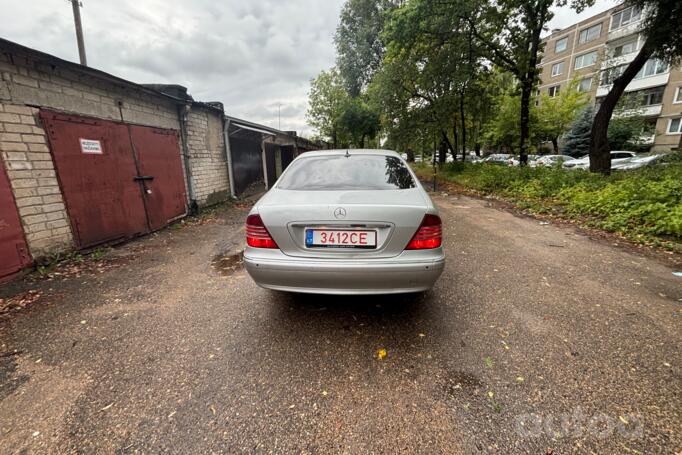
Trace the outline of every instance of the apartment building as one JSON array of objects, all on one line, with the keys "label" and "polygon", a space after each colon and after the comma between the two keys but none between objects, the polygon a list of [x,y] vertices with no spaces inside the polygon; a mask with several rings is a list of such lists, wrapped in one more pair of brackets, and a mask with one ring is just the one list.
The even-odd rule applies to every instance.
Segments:
[{"label": "apartment building", "polygon": [[[538,93],[544,92],[551,96],[556,96],[574,79],[578,85],[578,89],[588,94],[592,102],[596,104],[607,94],[613,81],[636,56],[644,41],[638,31],[644,13],[637,8],[620,5],[563,29],[556,29],[544,39],[545,49],[541,64],[542,69]],[[655,134],[645,140],[654,151],[670,150],[679,146],[682,133],[682,67],[673,67],[652,58],[626,88],[627,106],[640,115],[644,115],[655,128]]]}]

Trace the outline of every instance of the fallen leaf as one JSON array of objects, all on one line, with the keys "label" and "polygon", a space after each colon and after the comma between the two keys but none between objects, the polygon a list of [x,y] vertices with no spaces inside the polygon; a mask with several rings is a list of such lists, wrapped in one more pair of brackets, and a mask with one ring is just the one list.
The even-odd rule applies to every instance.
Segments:
[{"label": "fallen leaf", "polygon": [[491,397],[491,400],[494,396],[494,392],[492,391],[488,391],[488,395],[490,399]]},{"label": "fallen leaf", "polygon": [[523,382],[524,382],[525,379],[523,378],[525,377],[519,376],[517,378],[516,376],[516,381],[520,383]]},{"label": "fallen leaf", "polygon": [[387,351],[384,349],[379,349],[377,353],[377,357],[379,360],[383,360],[387,355]]},{"label": "fallen leaf", "polygon": [[623,424],[628,425],[629,423],[628,419],[623,416],[619,416],[619,419]]},{"label": "fallen leaf", "polygon": [[419,337],[424,337],[427,336],[423,333],[419,333]]},{"label": "fallen leaf", "polygon": [[211,404],[210,409],[213,415],[216,415],[216,410],[214,406],[212,405]]},{"label": "fallen leaf", "polygon": [[104,411],[112,407],[114,403],[115,402],[113,402],[108,405],[100,409],[100,411]]},{"label": "fallen leaf", "polygon": [[327,396],[328,394],[329,393],[325,390],[323,390],[322,393],[323,396]]}]

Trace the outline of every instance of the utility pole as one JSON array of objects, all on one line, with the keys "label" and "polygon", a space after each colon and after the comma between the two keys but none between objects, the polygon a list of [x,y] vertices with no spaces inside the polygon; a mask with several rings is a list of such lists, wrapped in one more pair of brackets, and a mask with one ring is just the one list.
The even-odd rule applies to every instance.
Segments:
[{"label": "utility pole", "polygon": [[282,103],[278,103],[278,129],[281,130],[281,107]]},{"label": "utility pole", "polygon": [[84,41],[80,12],[80,8],[82,7],[82,3],[78,0],[69,0],[72,5],[78,47],[80,62],[82,65],[87,66],[87,61],[86,57]]}]

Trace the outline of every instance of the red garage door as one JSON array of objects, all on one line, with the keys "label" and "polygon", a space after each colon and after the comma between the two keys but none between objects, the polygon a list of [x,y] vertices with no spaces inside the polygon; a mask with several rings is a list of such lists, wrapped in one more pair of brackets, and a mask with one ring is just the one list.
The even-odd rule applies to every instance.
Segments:
[{"label": "red garage door", "polygon": [[122,123],[44,111],[40,113],[47,130],[57,172],[78,247],[83,248],[98,244],[136,236],[163,227],[172,219],[185,213],[185,187],[177,135],[174,131],[127,125]]},{"label": "red garage door", "polygon": [[0,157],[0,282],[8,278],[13,274],[31,262],[25,241],[17,210],[9,182],[5,173],[3,164]]},{"label": "red garage door", "polygon": [[184,189],[184,177],[179,147],[177,131],[136,126],[130,126],[132,139],[139,162],[140,172],[143,177],[143,181],[147,202],[147,211],[152,231],[156,230],[168,224],[168,221],[181,216],[186,213],[186,197]]}]

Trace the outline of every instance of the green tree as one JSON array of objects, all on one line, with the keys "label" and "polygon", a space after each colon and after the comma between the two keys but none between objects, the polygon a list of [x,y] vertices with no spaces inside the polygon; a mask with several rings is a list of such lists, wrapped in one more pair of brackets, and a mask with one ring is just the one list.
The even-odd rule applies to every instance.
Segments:
[{"label": "green tree", "polygon": [[559,154],[559,137],[567,131],[578,115],[588,103],[587,95],[578,91],[578,80],[572,80],[567,86],[563,87],[559,94],[554,97],[550,97],[547,93],[543,93],[540,98],[540,103],[537,109],[537,139],[549,141],[553,144],[554,153]]},{"label": "green tree", "polygon": [[639,28],[640,33],[644,36],[645,41],[637,55],[614,81],[609,93],[605,96],[595,117],[591,133],[590,144],[590,171],[608,174],[611,168],[611,163],[609,139],[609,124],[620,99],[627,86],[643,68],[647,61],[653,58],[657,58],[669,64],[676,64],[682,56],[682,2],[678,0],[626,0],[625,6],[632,6],[638,9],[644,17]]},{"label": "green tree", "polygon": [[[521,139],[520,129],[518,128],[518,124],[521,107],[521,97],[517,88],[513,87],[499,94],[494,101],[496,110],[496,114],[485,126],[485,137],[487,145],[501,151],[506,151],[510,153],[516,153],[520,151]],[[529,114],[529,128],[528,139],[534,138],[534,133],[537,122],[537,118],[535,106],[531,106]]]},{"label": "green tree", "polygon": [[395,7],[398,2],[389,0],[347,0],[342,9],[339,22],[334,39],[337,51],[337,65],[349,94],[353,97],[359,96],[380,66],[383,58],[385,47],[381,37],[386,13]]},{"label": "green tree", "polygon": [[347,99],[343,106],[341,114],[339,117],[338,124],[340,131],[344,132],[351,138],[350,143],[352,147],[364,148],[367,139],[374,139],[379,131],[380,127],[380,118],[378,113],[372,109],[368,104],[358,97]]},{"label": "green tree", "polygon": [[471,117],[477,105],[469,99],[473,91],[482,92],[477,84],[480,75],[488,71],[474,45],[472,35],[468,33],[453,34],[451,21],[443,15],[434,14],[430,0],[413,0],[390,12],[384,28],[383,39],[386,44],[386,53],[381,69],[376,74],[367,92],[385,114],[383,124],[388,136],[404,143],[423,140],[416,130],[427,128],[437,133],[436,143],[443,141],[455,158],[460,147],[465,154],[467,143],[467,132],[472,123]]},{"label": "green tree", "polygon": [[578,115],[576,119],[572,124],[564,140],[564,153],[576,157],[584,156],[589,153],[590,137],[595,112],[594,105],[588,104]]},{"label": "green tree", "polygon": [[[542,50],[541,33],[553,16],[551,7],[567,5],[567,0],[430,0],[434,9],[446,9],[441,13],[453,19],[451,28],[453,35],[461,34],[461,30],[466,27],[475,38],[478,46],[484,51],[487,58],[501,68],[511,73],[518,79],[520,86],[519,138],[518,140],[521,164],[527,163],[530,132],[532,92],[538,81],[538,65]],[[573,0],[570,6],[579,11],[595,0]]]},{"label": "green tree", "polygon": [[309,106],[306,115],[307,120],[310,125],[317,130],[319,136],[323,139],[332,143],[335,148],[340,146],[346,140],[339,128],[339,120],[345,105],[349,98],[337,69],[333,68],[327,71],[322,71],[315,79],[311,81],[308,104]]}]

